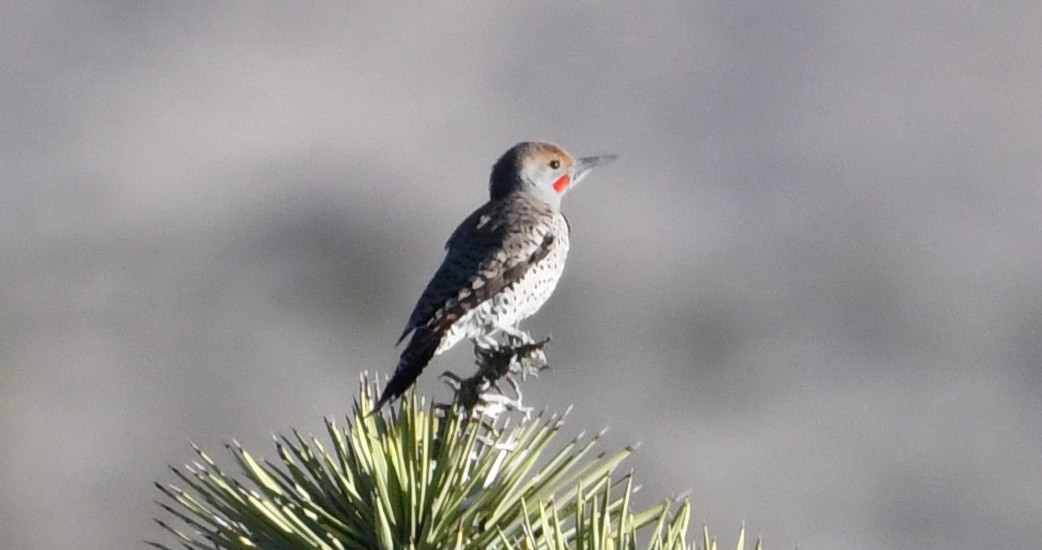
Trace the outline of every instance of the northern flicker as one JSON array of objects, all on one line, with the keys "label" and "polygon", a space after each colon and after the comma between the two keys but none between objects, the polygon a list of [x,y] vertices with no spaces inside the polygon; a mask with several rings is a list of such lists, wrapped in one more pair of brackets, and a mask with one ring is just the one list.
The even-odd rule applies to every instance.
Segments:
[{"label": "northern flicker", "polygon": [[537,312],[550,296],[562,274],[569,247],[569,225],[560,210],[561,198],[595,167],[616,159],[611,155],[576,159],[558,146],[543,142],[522,142],[509,149],[493,166],[489,182],[490,200],[467,217],[455,230],[446,244],[447,255],[421,295],[399,339],[399,344],[412,332],[412,336],[402,353],[396,369],[376,405],[376,410],[411,386],[431,359],[466,338],[482,345],[494,345],[497,333],[529,339],[517,328],[519,322]]}]

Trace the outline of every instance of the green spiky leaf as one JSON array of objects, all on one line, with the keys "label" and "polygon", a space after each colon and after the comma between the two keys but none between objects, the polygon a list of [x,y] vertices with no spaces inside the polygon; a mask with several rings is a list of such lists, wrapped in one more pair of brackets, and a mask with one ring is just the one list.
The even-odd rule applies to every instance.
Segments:
[{"label": "green spiky leaf", "polygon": [[[165,499],[159,504],[169,517],[155,520],[180,546],[189,550],[236,549],[468,548],[635,549],[640,539],[651,549],[686,549],[690,503],[668,500],[644,510],[632,510],[633,472],[617,474],[618,465],[633,451],[630,447],[609,455],[589,456],[599,437],[579,436],[561,445],[556,443],[565,415],[541,415],[510,426],[510,416],[472,418],[457,410],[426,406],[410,393],[393,413],[370,414],[375,388],[363,377],[362,388],[351,418],[342,426],[326,418],[326,440],[294,433],[275,438],[276,460],[261,460],[235,442],[226,446],[237,469],[224,472],[207,453],[195,446],[197,462],[172,471],[185,488],[175,484],[156,484]],[[704,548],[716,547],[704,529]],[[737,548],[744,549],[744,528]]]}]

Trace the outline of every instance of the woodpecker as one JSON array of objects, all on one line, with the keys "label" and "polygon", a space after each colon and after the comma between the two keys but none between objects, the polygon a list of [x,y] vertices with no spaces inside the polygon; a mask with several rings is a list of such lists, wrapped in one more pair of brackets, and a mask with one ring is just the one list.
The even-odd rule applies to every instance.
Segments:
[{"label": "woodpecker", "polygon": [[500,333],[529,341],[528,336],[517,328],[519,322],[537,312],[553,292],[563,272],[569,247],[569,224],[560,210],[562,197],[594,168],[614,160],[614,154],[576,159],[557,145],[544,142],[522,142],[509,149],[493,166],[489,182],[489,201],[470,214],[454,231],[445,245],[446,255],[416,304],[397,343],[412,335],[374,410],[399,396],[413,384],[430,360],[465,338],[484,346],[495,345],[495,335]]}]

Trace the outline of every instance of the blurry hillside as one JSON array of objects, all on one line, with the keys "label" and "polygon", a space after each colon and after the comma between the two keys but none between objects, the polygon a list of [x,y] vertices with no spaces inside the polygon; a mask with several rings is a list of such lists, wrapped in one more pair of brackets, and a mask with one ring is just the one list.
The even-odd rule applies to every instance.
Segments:
[{"label": "blurry hillside", "polygon": [[[549,139],[577,154],[617,153],[621,158],[575,188],[564,205],[574,231],[568,269],[551,303],[526,325],[534,335],[552,334],[552,372],[526,390],[526,402],[561,409],[575,403],[570,428],[612,427],[607,448],[642,440],[634,459],[649,499],[690,488],[696,516],[715,526],[746,524],[772,548],[1029,548],[1042,538],[1042,367],[1042,199],[1042,8],[935,2],[882,6],[712,2],[676,7],[528,4],[521,6],[274,8],[114,3],[68,6],[40,3],[6,6],[0,19],[0,435],[0,548],[129,547],[153,534],[151,481],[190,457],[187,439],[211,448],[235,436],[248,447],[265,449],[272,431],[320,431],[322,416],[345,414],[360,370],[391,372],[397,355],[392,345],[456,223],[485,200],[487,171],[501,151],[523,139]],[[437,360],[420,382],[421,392],[447,396],[435,374],[471,364],[470,350],[460,349]]]}]

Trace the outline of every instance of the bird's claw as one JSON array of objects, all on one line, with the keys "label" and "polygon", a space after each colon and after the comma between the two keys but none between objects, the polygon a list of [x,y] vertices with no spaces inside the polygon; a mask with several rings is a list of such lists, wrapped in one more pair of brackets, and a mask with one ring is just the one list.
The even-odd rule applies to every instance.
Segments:
[{"label": "bird's claw", "polygon": [[[489,336],[474,340],[474,347],[478,372],[465,379],[447,370],[441,377],[455,392],[457,405],[473,414],[495,418],[507,410],[521,412],[528,419],[533,409],[524,405],[519,380],[524,381],[530,376],[536,377],[540,371],[548,368],[544,348],[549,341],[549,337],[536,341],[521,330],[513,330],[507,334],[506,343],[489,345]],[[506,380],[514,397],[508,397],[500,385],[501,380]]]}]

